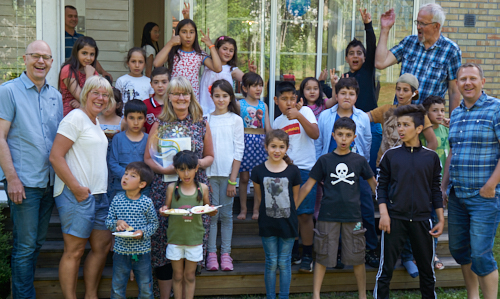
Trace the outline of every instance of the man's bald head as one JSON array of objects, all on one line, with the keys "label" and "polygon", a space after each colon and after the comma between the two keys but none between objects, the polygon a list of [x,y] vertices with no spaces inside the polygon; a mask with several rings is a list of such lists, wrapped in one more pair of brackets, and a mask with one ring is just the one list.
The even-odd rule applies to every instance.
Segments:
[{"label": "man's bald head", "polygon": [[26,67],[26,74],[31,81],[40,88],[45,82],[45,78],[51,67],[53,61],[50,47],[45,41],[41,40],[37,40],[29,44],[26,49],[25,55],[23,55],[24,62]]},{"label": "man's bald head", "polygon": [[[50,55],[51,55],[51,51],[50,47],[45,41],[41,40],[37,40],[32,42],[26,47],[26,49],[25,53],[34,53],[34,52],[45,55],[45,54]],[[44,52],[45,53],[38,52],[36,51],[40,51],[43,50]]]}]

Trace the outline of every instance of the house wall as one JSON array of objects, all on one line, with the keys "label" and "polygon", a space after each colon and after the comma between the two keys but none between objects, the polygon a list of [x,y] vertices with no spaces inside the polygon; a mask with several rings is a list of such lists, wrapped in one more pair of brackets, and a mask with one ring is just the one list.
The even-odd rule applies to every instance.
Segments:
[{"label": "house wall", "polygon": [[[498,0],[475,0],[467,1],[448,0],[444,1],[435,1],[447,11],[446,21],[443,28],[443,34],[457,43],[462,51],[462,63],[469,62],[479,63],[485,71],[486,83],[484,89],[487,94],[495,97],[500,98],[500,6]],[[476,17],[476,23],[475,27],[464,27],[464,14],[474,14]]]}]

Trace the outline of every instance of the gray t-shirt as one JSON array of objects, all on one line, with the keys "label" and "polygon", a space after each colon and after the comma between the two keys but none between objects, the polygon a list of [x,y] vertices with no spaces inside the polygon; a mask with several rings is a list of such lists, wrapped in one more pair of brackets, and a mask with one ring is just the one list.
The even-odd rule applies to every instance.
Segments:
[{"label": "gray t-shirt", "polygon": [[360,155],[352,152],[345,155],[341,155],[331,152],[320,157],[310,172],[309,176],[319,182],[324,180],[324,188],[323,197],[321,201],[321,206],[318,217],[318,221],[345,222],[357,222],[362,221],[360,206],[360,193],[359,176],[367,180],[374,175],[366,159]]}]

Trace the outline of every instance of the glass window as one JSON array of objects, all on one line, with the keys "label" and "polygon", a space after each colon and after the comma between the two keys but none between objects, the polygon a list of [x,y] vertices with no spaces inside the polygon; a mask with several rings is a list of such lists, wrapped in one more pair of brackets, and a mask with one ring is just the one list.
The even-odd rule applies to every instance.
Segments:
[{"label": "glass window", "polygon": [[22,57],[28,44],[36,39],[36,0],[19,0],[15,1],[9,0],[0,0],[0,12],[1,10],[0,20],[0,83],[19,77],[25,68]]}]

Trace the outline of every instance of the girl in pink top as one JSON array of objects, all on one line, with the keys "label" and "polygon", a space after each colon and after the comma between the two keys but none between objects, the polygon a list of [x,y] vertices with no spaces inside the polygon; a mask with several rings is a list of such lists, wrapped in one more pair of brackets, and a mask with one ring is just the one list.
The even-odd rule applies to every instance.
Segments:
[{"label": "girl in pink top", "polygon": [[207,56],[207,53],[201,50],[198,40],[197,28],[195,23],[190,19],[184,19],[179,22],[176,28],[173,32],[172,37],[162,50],[158,53],[153,63],[155,67],[160,67],[166,62],[172,78],[179,76],[185,77],[190,81],[197,99],[199,101],[199,71],[202,64],[217,73],[222,72],[222,64],[216,49],[210,39],[208,29],[206,36],[201,30],[202,37],[201,41],[209,47],[211,56]]},{"label": "girl in pink top", "polygon": [[80,93],[85,83],[86,79],[94,75],[99,75],[95,69],[98,53],[98,49],[95,41],[93,38],[86,36],[81,36],[74,44],[71,55],[66,62],[62,66],[59,78],[59,88],[62,95],[63,105],[63,114],[65,116],[72,110],[80,107]]}]

